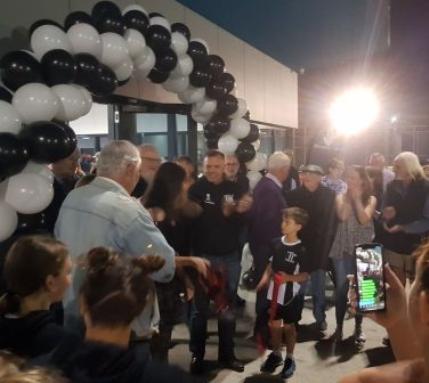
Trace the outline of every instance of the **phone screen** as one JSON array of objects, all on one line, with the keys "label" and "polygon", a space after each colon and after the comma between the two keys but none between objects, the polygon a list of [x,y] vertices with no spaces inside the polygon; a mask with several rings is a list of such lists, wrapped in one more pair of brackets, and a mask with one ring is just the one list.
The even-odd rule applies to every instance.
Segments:
[{"label": "phone screen", "polygon": [[358,245],[355,247],[356,263],[356,278],[358,297],[358,309],[362,312],[384,310],[386,305],[385,300],[384,271],[383,264],[382,246],[379,244],[372,244],[370,245]]}]

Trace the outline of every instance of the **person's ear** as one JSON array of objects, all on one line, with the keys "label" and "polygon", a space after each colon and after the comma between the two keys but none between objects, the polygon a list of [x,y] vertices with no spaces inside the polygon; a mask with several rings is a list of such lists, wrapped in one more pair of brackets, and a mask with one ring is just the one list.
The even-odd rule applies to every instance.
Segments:
[{"label": "person's ear", "polygon": [[429,293],[426,291],[422,291],[419,296],[420,316],[421,323],[429,327]]},{"label": "person's ear", "polygon": [[50,293],[55,293],[58,287],[56,281],[55,277],[51,275],[48,275],[45,282],[45,286],[46,290]]}]

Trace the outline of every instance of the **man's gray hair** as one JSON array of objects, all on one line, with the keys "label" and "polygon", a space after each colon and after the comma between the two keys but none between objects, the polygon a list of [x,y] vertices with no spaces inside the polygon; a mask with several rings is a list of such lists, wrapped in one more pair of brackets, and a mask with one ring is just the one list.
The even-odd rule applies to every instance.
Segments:
[{"label": "man's gray hair", "polygon": [[291,161],[290,157],[283,152],[279,151],[277,151],[270,155],[270,156],[268,160],[268,169],[269,171],[279,169],[286,167],[290,167]]},{"label": "man's gray hair", "polygon": [[140,156],[137,147],[130,142],[125,140],[117,140],[109,143],[101,150],[97,162],[97,175],[102,176],[116,175],[126,168],[124,167],[130,163],[136,163],[140,162]]}]

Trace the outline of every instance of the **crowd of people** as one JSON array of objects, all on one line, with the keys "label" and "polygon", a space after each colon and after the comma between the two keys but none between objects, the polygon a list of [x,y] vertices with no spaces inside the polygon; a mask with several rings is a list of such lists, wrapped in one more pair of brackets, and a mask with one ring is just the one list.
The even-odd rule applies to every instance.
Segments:
[{"label": "crowd of people", "polygon": [[[282,378],[290,378],[297,368],[294,351],[306,294],[311,295],[316,330],[338,343],[342,338],[345,315],[355,316],[355,344],[362,346],[365,341],[362,325],[364,317],[356,308],[356,295],[349,281],[356,268],[355,245],[376,242],[383,244],[386,263],[387,311],[368,316],[385,327],[398,363],[378,369],[366,370],[345,378],[343,382],[390,381],[406,382],[405,374],[412,373],[416,382],[428,381],[429,357],[424,341],[429,340],[428,258],[429,246],[423,239],[429,231],[429,182],[415,153],[403,152],[395,158],[392,171],[386,167],[384,158],[379,152],[371,155],[368,166],[345,166],[343,161],[333,158],[325,170],[312,163],[295,170],[289,154],[277,151],[269,157],[266,172],[252,191],[238,158],[212,149],[205,154],[201,177],[190,157],[182,156],[173,161],[164,161],[153,145],[135,146],[127,141],[111,141],[102,150],[89,174],[77,173],[79,151],[53,165],[55,196],[38,227],[19,229],[11,239],[0,246],[2,269],[0,312],[0,349],[11,353],[0,354],[0,378],[32,374],[48,381],[62,381],[51,369],[56,370],[72,382],[166,382],[174,379],[185,382],[204,377],[208,318],[215,313],[218,321],[218,361],[221,367],[238,372],[245,371],[245,364],[236,358],[234,342],[238,306],[243,303],[237,292],[240,281],[242,251],[246,242],[253,256],[252,275],[256,294],[254,338],[261,345],[272,350],[261,365],[261,373],[273,373],[280,365]],[[192,354],[190,375],[170,365],[168,357],[174,326],[186,322],[190,333],[189,349]],[[331,275],[335,289],[336,329],[327,329],[325,288],[327,275]],[[409,301],[405,293],[407,278],[413,284]]]}]

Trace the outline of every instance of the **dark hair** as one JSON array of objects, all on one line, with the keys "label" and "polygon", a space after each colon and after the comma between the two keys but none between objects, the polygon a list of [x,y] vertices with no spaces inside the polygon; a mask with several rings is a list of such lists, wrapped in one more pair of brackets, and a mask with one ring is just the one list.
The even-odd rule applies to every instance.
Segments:
[{"label": "dark hair", "polygon": [[329,162],[327,166],[327,173],[329,173],[329,170],[332,169],[336,169],[340,167],[340,166],[344,167],[344,161],[341,160],[337,158],[332,158]]},{"label": "dark hair", "polygon": [[145,202],[144,204],[146,208],[157,207],[163,209],[168,217],[175,217],[176,213],[176,205],[177,199],[183,194],[183,184],[186,178],[186,172],[181,166],[172,162],[166,162],[161,165],[156,173],[151,187],[145,197]]},{"label": "dark hair", "polygon": [[165,263],[164,259],[157,256],[141,256],[137,258],[127,258],[110,249],[98,247],[89,251],[86,257],[86,262],[87,273],[80,291],[84,304],[90,316],[92,324],[110,327],[129,325],[135,317],[139,315],[145,306],[148,294],[153,287],[153,283],[147,275],[162,268]]},{"label": "dark hair", "polygon": [[309,219],[309,217],[308,213],[304,209],[297,207],[290,207],[292,208],[287,208],[283,210],[283,219],[291,218],[298,224],[304,227],[307,223]]},{"label": "dark hair", "polygon": [[217,150],[210,150],[205,154],[205,158],[209,158],[218,157],[224,160],[225,159],[225,155],[221,152]]},{"label": "dark hair", "polygon": [[365,205],[369,204],[368,203],[370,198],[374,193],[372,185],[365,167],[358,165],[354,165],[349,168],[357,172],[362,182],[362,203]]},{"label": "dark hair", "polygon": [[383,172],[381,169],[371,166],[367,166],[366,169],[369,178],[372,183],[373,192],[377,198],[380,198],[380,202],[383,195]]},{"label": "dark hair", "polygon": [[8,292],[4,295],[0,305],[0,312],[5,313],[9,312],[14,313],[19,312],[21,299],[38,291],[45,286],[46,278],[51,275],[58,276],[64,266],[64,263],[68,256],[68,251],[65,245],[61,242],[51,237],[38,235],[21,237],[14,243],[7,254],[4,266],[3,274]]},{"label": "dark hair", "polygon": [[178,162],[183,162],[188,164],[194,166],[194,164],[191,158],[191,157],[185,155],[177,157],[175,161]]}]

